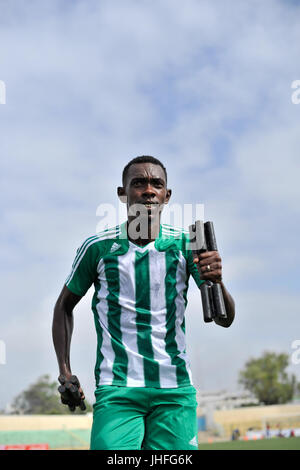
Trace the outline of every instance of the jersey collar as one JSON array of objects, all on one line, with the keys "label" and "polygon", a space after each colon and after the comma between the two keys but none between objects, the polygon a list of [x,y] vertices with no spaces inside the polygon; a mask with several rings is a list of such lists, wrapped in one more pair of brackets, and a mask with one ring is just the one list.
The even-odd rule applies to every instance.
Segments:
[{"label": "jersey collar", "polygon": [[160,224],[159,234],[157,238],[151,242],[150,242],[143,246],[140,246],[134,243],[128,239],[127,228],[127,220],[120,225],[121,232],[120,234],[120,238],[126,239],[128,242],[129,246],[130,246],[134,247],[140,251],[144,251],[149,248],[155,245],[156,240],[158,240],[162,235],[162,224]]}]

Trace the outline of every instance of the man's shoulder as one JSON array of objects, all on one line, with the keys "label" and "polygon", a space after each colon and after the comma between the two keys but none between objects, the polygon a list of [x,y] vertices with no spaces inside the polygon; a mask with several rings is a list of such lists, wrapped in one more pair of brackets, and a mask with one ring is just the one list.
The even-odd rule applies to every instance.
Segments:
[{"label": "man's shoulder", "polygon": [[184,239],[185,240],[189,238],[189,231],[185,229],[182,227],[175,226],[164,223],[160,225],[162,226],[161,233],[163,238],[182,239],[180,240]]},{"label": "man's shoulder", "polygon": [[186,259],[190,259],[191,254],[190,245],[190,235],[188,230],[182,227],[166,224],[161,224],[161,247],[165,250],[179,250]]},{"label": "man's shoulder", "polygon": [[113,245],[117,240],[119,244],[122,239],[122,231],[121,224],[113,227],[107,228],[101,231],[97,232],[93,235],[85,239],[84,240],[79,249],[85,251],[87,250],[92,251],[100,249],[105,250],[108,245]]},{"label": "man's shoulder", "polygon": [[122,228],[122,226],[125,224],[120,224],[115,226],[107,228],[101,231],[99,231],[94,235],[98,237],[99,241],[103,241],[109,239],[117,238],[121,238],[121,234],[123,233]]}]

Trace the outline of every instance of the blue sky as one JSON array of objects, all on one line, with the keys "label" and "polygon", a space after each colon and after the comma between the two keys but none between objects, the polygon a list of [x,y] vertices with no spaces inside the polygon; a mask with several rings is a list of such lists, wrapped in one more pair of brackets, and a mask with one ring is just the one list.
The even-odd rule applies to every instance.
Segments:
[{"label": "blue sky", "polygon": [[[0,365],[0,408],[40,375],[48,372],[55,380],[57,368],[51,336],[53,306],[70,269],[76,249],[84,238],[94,233],[98,222],[96,211],[100,203],[117,204],[116,188],[121,182],[122,169],[131,158],[145,153],[161,158],[167,168],[173,203],[204,203],[206,219],[214,220],[223,266],[225,283],[235,299],[237,308],[236,322],[227,330],[203,323],[198,291],[191,282],[187,315],[187,337],[195,384],[204,390],[237,389],[238,372],[250,357],[256,357],[267,349],[292,354],[291,343],[299,337],[298,241],[299,219],[299,140],[300,106],[291,102],[291,83],[299,78],[300,9],[296,2],[272,1],[243,1],[158,0],[72,1],[0,1],[0,79],[6,83],[6,105],[0,105],[1,199],[1,275],[2,299],[0,339],[6,342],[7,365]],[[72,349],[72,367],[83,383],[89,398],[93,400],[93,371],[96,347],[89,293],[75,311],[75,328]],[[300,378],[300,366],[291,364],[289,370]]]}]

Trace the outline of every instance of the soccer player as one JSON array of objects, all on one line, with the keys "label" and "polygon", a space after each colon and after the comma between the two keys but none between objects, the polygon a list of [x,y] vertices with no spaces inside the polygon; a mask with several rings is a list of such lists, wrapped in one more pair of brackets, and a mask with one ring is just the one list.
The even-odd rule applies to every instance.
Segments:
[{"label": "soccer player", "polygon": [[[167,172],[162,163],[154,157],[142,156],[131,160],[123,170],[122,186],[117,189],[119,198],[127,204],[128,221],[86,239],[78,250],[70,273],[55,306],[53,321],[53,337],[60,373],[68,378],[72,375],[70,361],[70,346],[73,327],[73,309],[93,283],[95,289],[92,305],[97,336],[97,356],[95,368],[96,389],[90,449],[127,450],[139,449],[164,450],[197,450],[196,390],[193,385],[189,361],[186,353],[185,334],[185,314],[189,276],[193,277],[199,287],[204,279],[221,283],[228,318],[216,321],[220,326],[229,327],[234,319],[235,311],[234,302],[222,281],[222,262],[218,252],[207,252],[196,258],[188,248],[188,233],[160,222],[162,207],[170,201],[171,190],[167,188]],[[199,291],[199,312],[202,297]],[[82,399],[84,394],[80,387]]]}]

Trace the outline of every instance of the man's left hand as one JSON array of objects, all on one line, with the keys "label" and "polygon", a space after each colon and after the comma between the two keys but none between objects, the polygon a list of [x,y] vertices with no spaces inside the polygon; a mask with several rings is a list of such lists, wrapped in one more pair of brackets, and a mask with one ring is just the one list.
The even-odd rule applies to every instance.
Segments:
[{"label": "man's left hand", "polygon": [[218,251],[208,251],[198,255],[194,254],[193,257],[193,262],[196,263],[201,279],[219,283],[221,283],[222,279],[222,261]]}]

